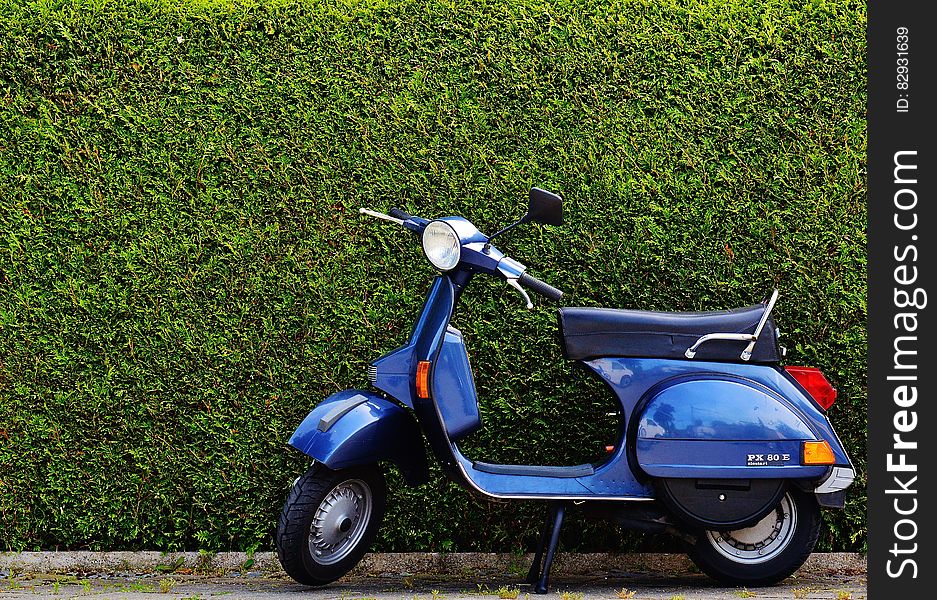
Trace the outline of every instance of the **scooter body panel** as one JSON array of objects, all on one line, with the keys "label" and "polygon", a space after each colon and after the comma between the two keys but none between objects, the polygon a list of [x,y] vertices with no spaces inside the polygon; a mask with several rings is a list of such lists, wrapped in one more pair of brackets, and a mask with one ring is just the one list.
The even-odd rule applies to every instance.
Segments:
[{"label": "scooter body panel", "polygon": [[784,478],[809,480],[820,479],[829,472],[829,466],[801,466],[801,449],[804,441],[826,440],[832,448],[837,466],[850,466],[849,460],[825,415],[778,368],[762,365],[654,359],[603,358],[586,363],[606,381],[619,397],[628,422],[628,443],[634,450],[629,457],[640,474],[655,477],[712,478]]},{"label": "scooter body panel", "polygon": [[289,444],[332,469],[339,469],[389,460],[395,463],[402,471],[408,483],[415,485],[428,480],[428,468],[419,427],[415,420],[405,409],[391,401],[364,390],[351,389],[336,393],[325,399],[310,412],[290,438]]},{"label": "scooter body panel", "polygon": [[398,348],[372,362],[370,368],[370,374],[374,387],[388,394],[402,404],[410,408],[414,408],[413,395],[413,376],[416,368],[413,357],[415,352],[411,342],[406,345]]},{"label": "scooter body panel", "polygon": [[471,368],[461,332],[450,325],[446,331],[442,346],[437,356],[432,381],[432,390],[449,439],[455,442],[480,429],[482,425],[479,410],[477,395]]},{"label": "scooter body panel", "polygon": [[725,439],[748,440],[816,440],[816,434],[789,408],[784,400],[760,386],[727,376],[717,377],[708,375],[671,383],[664,389],[653,396],[644,406],[638,425],[638,438],[700,440]]}]

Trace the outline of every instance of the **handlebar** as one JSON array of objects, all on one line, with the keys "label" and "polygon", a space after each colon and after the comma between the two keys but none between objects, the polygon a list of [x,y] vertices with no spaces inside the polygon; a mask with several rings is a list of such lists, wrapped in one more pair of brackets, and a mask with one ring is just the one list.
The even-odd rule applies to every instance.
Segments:
[{"label": "handlebar", "polygon": [[387,214],[361,207],[359,213],[398,224],[415,233],[421,233],[428,222],[427,220],[419,217],[413,216],[398,208],[392,208]]},{"label": "handlebar", "polygon": [[559,301],[564,294],[564,292],[537,278],[530,275],[525,271],[518,279],[518,283],[534,292],[554,301]]},{"label": "handlebar", "polygon": [[[550,300],[558,301],[563,297],[564,292],[535,277],[528,274],[525,270],[525,266],[505,256],[499,252],[500,262],[497,262],[497,271],[504,277],[508,284],[515,288],[526,300],[528,308],[532,307],[529,297],[524,290],[524,287]],[[361,207],[358,212],[377,218],[394,222],[420,235],[429,221],[422,218],[413,216],[398,208],[391,208],[386,214]],[[488,245],[483,252],[488,253]],[[495,262],[498,258],[494,258]]]}]

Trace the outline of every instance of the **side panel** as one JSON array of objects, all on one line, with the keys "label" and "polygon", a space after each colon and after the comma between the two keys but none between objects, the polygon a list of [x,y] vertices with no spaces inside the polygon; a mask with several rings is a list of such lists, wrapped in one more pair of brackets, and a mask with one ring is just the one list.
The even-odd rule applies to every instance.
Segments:
[{"label": "side panel", "polygon": [[801,449],[804,441],[818,440],[820,436],[797,411],[789,400],[764,385],[727,374],[708,373],[671,379],[649,392],[638,417],[636,441],[636,457],[641,470],[654,477],[705,478],[782,478],[819,479],[828,473],[829,466],[805,466],[801,464]]},{"label": "side panel", "polygon": [[450,326],[447,331],[433,370],[432,395],[437,405],[450,440],[454,442],[467,436],[481,427],[481,422],[475,386],[468,357],[461,334],[458,330]]},{"label": "side panel", "polygon": [[[734,363],[607,357],[584,363],[606,381],[620,399],[627,424],[627,443],[629,460],[638,476],[722,478],[727,477],[751,478],[774,477],[820,479],[830,471],[828,467],[804,467],[800,465],[801,440],[825,439],[833,450],[837,466],[850,467],[850,461],[826,417],[811,400],[792,384],[781,370],[772,366]],[[790,461],[772,460],[778,455],[791,454]],[[677,385],[685,382],[695,382],[699,387]],[[669,394],[664,391],[674,386],[679,386]]]},{"label": "side panel", "polygon": [[412,486],[428,480],[428,468],[419,427],[414,419],[406,410],[390,401],[363,390],[347,390],[330,396],[312,410],[290,438],[289,444],[332,469],[338,469],[389,460],[397,465]]},{"label": "side panel", "polygon": [[656,394],[646,404],[639,421],[638,438],[698,440],[717,439],[744,440],[815,440],[816,436],[802,420],[780,400],[763,390],[739,381],[713,378],[688,380],[675,383]]}]

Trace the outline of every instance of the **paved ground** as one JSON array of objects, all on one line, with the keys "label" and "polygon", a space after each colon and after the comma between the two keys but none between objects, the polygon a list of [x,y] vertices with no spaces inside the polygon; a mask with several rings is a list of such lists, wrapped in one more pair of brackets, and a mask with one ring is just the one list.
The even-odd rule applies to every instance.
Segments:
[{"label": "paved ground", "polygon": [[[253,598],[307,600],[332,599],[351,600],[403,598],[417,600],[436,600],[512,598],[536,598],[528,586],[520,584],[518,578],[508,577],[452,579],[442,580],[418,577],[396,578],[367,577],[346,579],[322,589],[307,588],[286,580],[252,576],[249,572],[245,577],[220,577],[185,575],[134,577],[44,577],[7,579],[0,586],[0,599],[48,597],[71,598],[102,598],[152,600],[156,597],[196,599],[223,598],[228,600]],[[718,587],[702,575],[684,575],[676,577],[642,574],[615,573],[591,578],[556,578],[552,593],[544,597],[564,600],[611,599],[622,598],[668,600],[760,598],[858,600],[866,599],[865,576],[823,576],[795,577],[776,587],[752,589]]]},{"label": "paved ground", "polygon": [[[15,569],[0,573],[0,600],[38,597],[153,600],[161,597],[179,599],[232,599],[353,600],[403,598],[410,600],[437,600],[513,598],[539,598],[522,582],[523,556],[507,567],[491,570],[467,567],[447,572],[376,574],[357,574],[324,588],[314,589],[295,584],[280,572],[245,569],[215,571],[201,575],[193,573],[196,569],[181,567],[171,574],[163,570],[136,574],[123,572],[63,573],[19,572]],[[765,599],[862,600],[866,599],[866,578],[863,570],[841,565],[830,568],[830,561],[815,561],[793,577],[775,587],[750,589],[720,587],[707,577],[678,566],[686,563],[675,561],[653,564],[670,566],[648,570],[620,570],[597,562],[598,569],[583,575],[581,565],[568,560],[566,571],[560,570],[554,578],[551,594],[545,597],[564,600],[609,599],[624,598],[666,600],[761,598]]]}]

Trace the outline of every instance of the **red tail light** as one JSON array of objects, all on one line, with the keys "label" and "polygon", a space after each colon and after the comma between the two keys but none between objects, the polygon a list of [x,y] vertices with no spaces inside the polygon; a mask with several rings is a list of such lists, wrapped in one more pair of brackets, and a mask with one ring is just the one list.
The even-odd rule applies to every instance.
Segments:
[{"label": "red tail light", "polygon": [[828,381],[819,369],[811,367],[791,366],[784,367],[790,375],[794,377],[824,410],[828,410],[834,403],[837,396],[837,392]]}]

